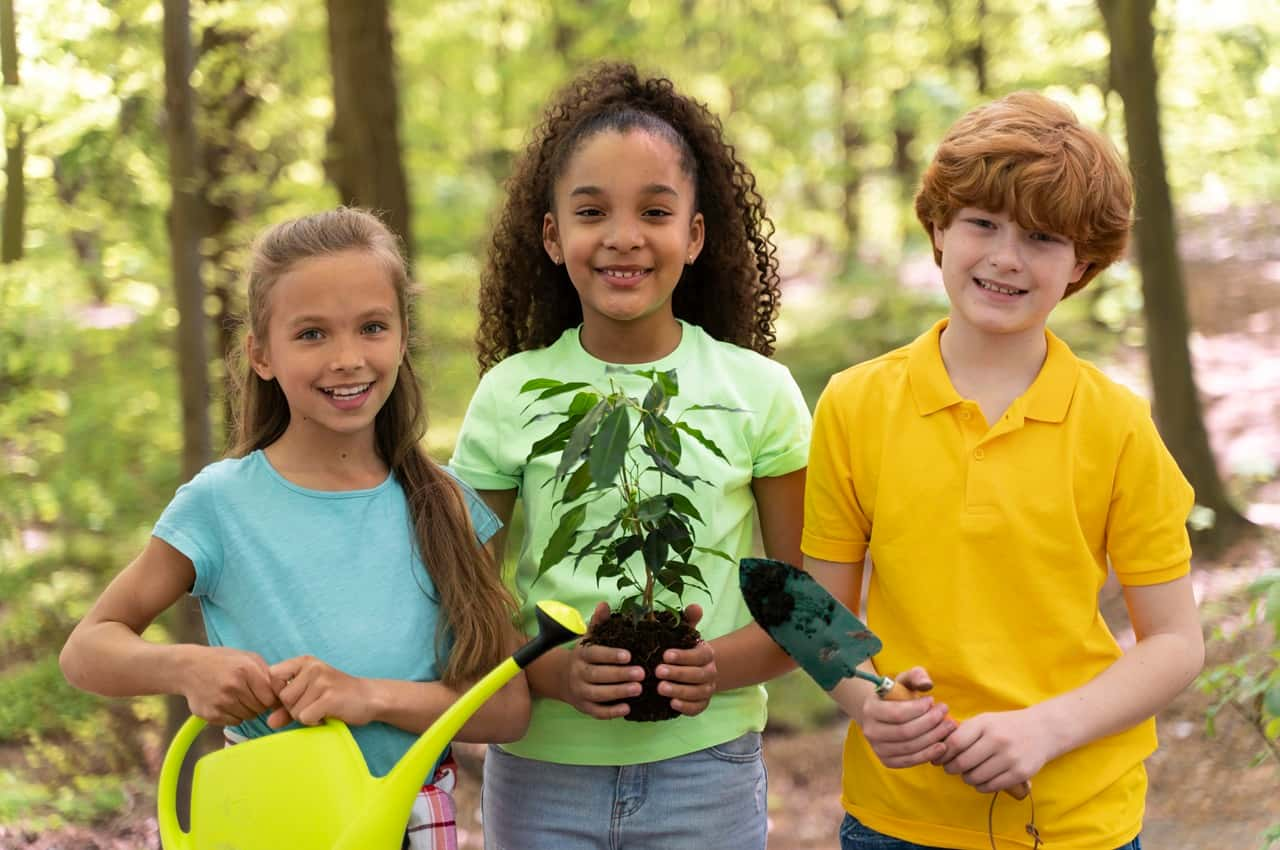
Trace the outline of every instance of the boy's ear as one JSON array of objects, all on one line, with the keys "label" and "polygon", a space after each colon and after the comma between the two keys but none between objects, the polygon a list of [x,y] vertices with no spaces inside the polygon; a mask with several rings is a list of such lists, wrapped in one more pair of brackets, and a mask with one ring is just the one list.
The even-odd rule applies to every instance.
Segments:
[{"label": "boy's ear", "polygon": [[1073,272],[1068,282],[1071,284],[1077,283],[1086,271],[1091,267],[1092,263],[1081,261],[1076,264],[1073,270]]},{"label": "boy's ear", "polygon": [[945,229],[934,223],[931,227],[934,247],[938,252],[942,251],[943,236]]},{"label": "boy's ear", "polygon": [[551,259],[556,265],[561,265],[563,261],[563,252],[559,243],[558,228],[553,214],[549,211],[544,214],[542,233],[544,248]]},{"label": "boy's ear", "polygon": [[264,381],[269,381],[273,379],[274,375],[269,363],[264,345],[260,345],[253,333],[246,334],[244,345],[247,359],[254,372]]},{"label": "boy's ear", "polygon": [[690,240],[688,249],[687,264],[692,265],[699,255],[704,245],[705,237],[705,221],[701,212],[696,212],[691,219],[690,228]]}]

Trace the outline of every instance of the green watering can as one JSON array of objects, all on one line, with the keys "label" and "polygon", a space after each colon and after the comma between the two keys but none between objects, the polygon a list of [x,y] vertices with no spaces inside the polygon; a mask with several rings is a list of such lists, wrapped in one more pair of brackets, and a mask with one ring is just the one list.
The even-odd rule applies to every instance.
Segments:
[{"label": "green watering can", "polygon": [[176,814],[177,781],[186,753],[206,722],[198,717],[189,718],[172,741],[160,770],[157,817],[164,850],[399,850],[414,799],[427,775],[459,729],[489,697],[543,653],[585,632],[585,624],[576,609],[552,600],[537,605],[538,634],[463,694],[418,739],[385,777],[373,778],[349,729],[339,720],[329,719],[322,725],[272,734],[211,753],[196,762],[192,784],[190,833],[181,831]]}]

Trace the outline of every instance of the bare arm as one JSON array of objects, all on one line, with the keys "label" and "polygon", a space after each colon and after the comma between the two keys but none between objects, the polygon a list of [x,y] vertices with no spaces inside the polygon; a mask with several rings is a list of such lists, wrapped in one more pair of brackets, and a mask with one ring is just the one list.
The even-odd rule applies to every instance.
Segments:
[{"label": "bare arm", "polygon": [[[300,656],[273,665],[270,671],[273,684],[279,694],[282,705],[267,721],[274,728],[284,727],[292,717],[307,725],[319,724],[326,717],[336,717],[353,726],[379,721],[416,734],[425,730],[455,702],[466,688],[451,688],[440,682],[422,682],[354,677],[310,656]],[[523,672],[514,678],[478,709],[459,731],[457,740],[475,742],[504,742],[520,739],[527,729],[531,702]],[[510,648],[513,652],[518,643],[513,640]]]},{"label": "bare arm", "polygon": [[1023,710],[978,715],[963,723],[947,742],[947,771],[964,774],[965,781],[983,791],[999,790],[1029,778],[1047,762],[1099,738],[1119,732],[1153,716],[1192,681],[1203,665],[1204,646],[1189,576],[1157,585],[1123,588],[1138,643],[1095,678],[1080,687]]},{"label": "bare arm", "polygon": [[[806,469],[801,469],[785,475],[753,479],[752,486],[758,510],[765,553],[768,557],[798,566],[802,559],[800,543],[803,520],[803,500]],[[712,641],[718,671],[716,691],[736,689],[770,680],[795,668],[795,664],[757,624],[753,622]]]},{"label": "bare arm", "polygon": [[[958,726],[947,715],[948,707],[929,696],[903,701],[882,700],[875,693],[873,683],[849,676],[829,692],[841,709],[855,721],[882,763],[891,768],[909,767],[939,759],[946,752],[942,743]],[[863,569],[863,563],[832,562],[806,557],[803,566],[834,596],[853,612],[859,611]],[[916,690],[928,690],[931,686],[926,670],[916,666],[896,677]],[[877,673],[872,660],[867,660],[858,667],[868,672]]]},{"label": "bare arm", "polygon": [[227,724],[243,721],[277,705],[265,660],[253,653],[235,649],[188,644],[156,644],[142,639],[141,634],[156,617],[187,593],[196,578],[191,561],[165,541],[152,537],[144,551],[111,582],[82,621],[73,630],[60,654],[60,665],[68,681],[76,687],[107,696],[134,696],[148,694],[183,694],[192,712],[214,723]]}]

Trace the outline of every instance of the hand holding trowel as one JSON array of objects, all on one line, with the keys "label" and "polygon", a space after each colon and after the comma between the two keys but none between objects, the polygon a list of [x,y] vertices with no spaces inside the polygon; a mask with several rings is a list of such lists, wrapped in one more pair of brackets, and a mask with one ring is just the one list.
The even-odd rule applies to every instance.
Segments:
[{"label": "hand holding trowel", "polygon": [[[769,635],[823,690],[830,691],[844,678],[855,677],[874,683],[877,694],[884,700],[910,700],[924,695],[887,676],[882,676],[858,669],[858,665],[880,651],[882,643],[868,628],[809,574],[779,560],[747,558],[740,562],[740,588],[751,615]],[[1030,783],[1024,782],[1006,791],[1020,801],[1030,792]]]}]

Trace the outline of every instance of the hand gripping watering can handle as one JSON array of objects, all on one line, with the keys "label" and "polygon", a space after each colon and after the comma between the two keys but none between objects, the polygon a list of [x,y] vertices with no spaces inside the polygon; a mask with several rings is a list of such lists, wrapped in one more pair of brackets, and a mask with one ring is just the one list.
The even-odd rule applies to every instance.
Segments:
[{"label": "hand gripping watering can handle", "polygon": [[[890,677],[882,676],[876,684],[876,693],[883,699],[897,701],[903,701],[915,699],[926,694],[926,690],[916,691]],[[1018,785],[1005,789],[1006,792],[1018,800],[1024,799],[1030,794],[1031,788],[1029,781],[1024,781]],[[954,720],[948,714],[948,719]]]},{"label": "hand gripping watering can handle", "polygon": [[185,850],[192,846],[189,834],[182,831],[177,818],[177,787],[182,766],[189,749],[207,724],[203,719],[193,716],[188,718],[175,736],[166,753],[160,772],[157,796],[158,822],[162,846],[167,850]]}]

